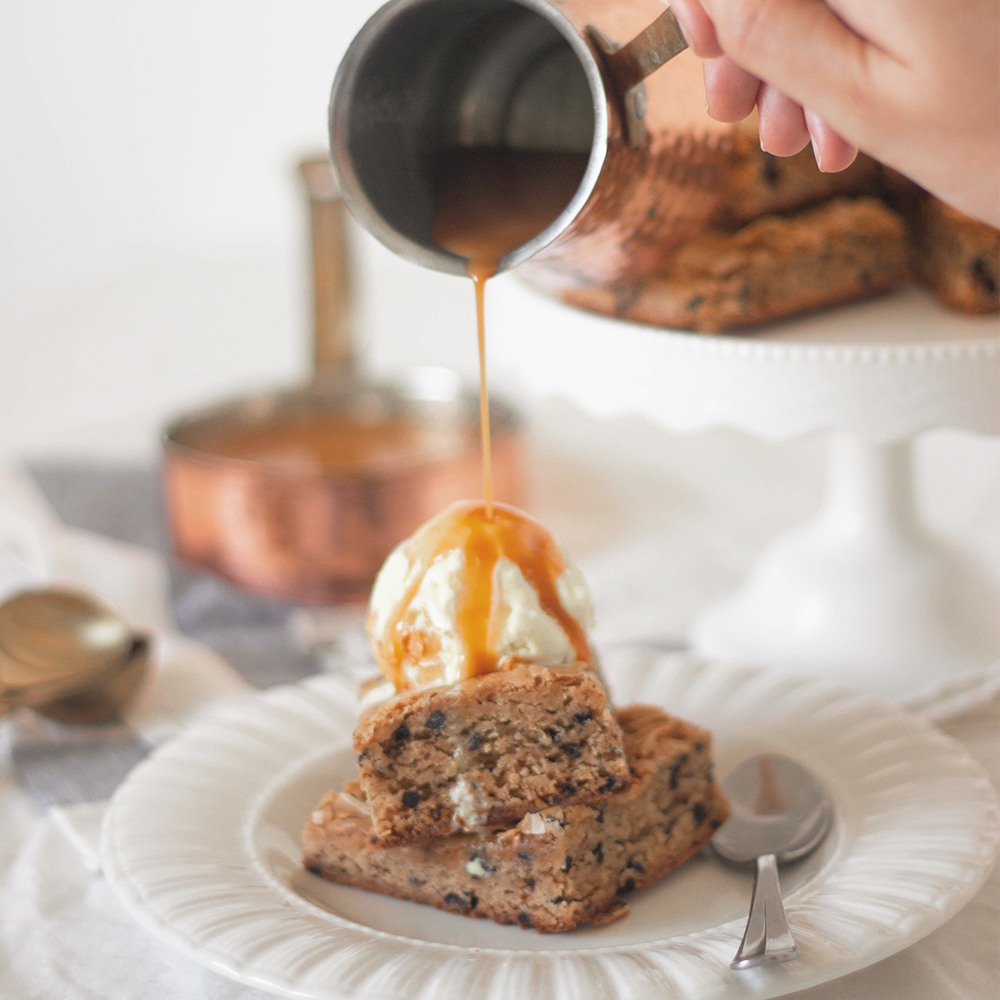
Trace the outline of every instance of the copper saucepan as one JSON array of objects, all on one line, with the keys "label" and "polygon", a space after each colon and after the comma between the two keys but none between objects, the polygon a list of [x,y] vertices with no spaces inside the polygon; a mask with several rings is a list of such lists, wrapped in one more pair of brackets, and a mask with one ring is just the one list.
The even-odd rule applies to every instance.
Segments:
[{"label": "copper saucepan", "polygon": [[[478,397],[461,390],[454,373],[440,369],[417,369],[403,385],[316,387],[240,400],[179,420],[167,430],[165,484],[169,519],[176,552],[182,561],[208,569],[241,586],[294,601],[315,603],[364,601],[375,574],[393,546],[453,499],[481,495],[482,471],[478,439]],[[494,401],[491,407],[496,498],[523,504],[522,450],[519,423],[512,409]],[[352,426],[354,443],[338,453],[336,437]],[[299,458],[286,445],[298,437],[303,441]],[[330,448],[325,452],[316,431],[330,433]]]},{"label": "copper saucepan", "polygon": [[[464,389],[456,373],[440,368],[416,369],[393,384],[373,384],[355,374],[350,328],[349,289],[343,210],[327,160],[315,159],[301,164],[311,204],[315,270],[316,380],[309,386],[234,400],[176,420],[164,433],[164,486],[168,520],[176,554],[184,564],[210,570],[241,587],[300,603],[334,603],[366,601],[374,576],[392,547],[452,500],[482,495],[482,471],[478,422],[478,395]],[[491,403],[494,490],[497,500],[524,505],[525,487],[521,424],[514,410],[495,399]]]}]

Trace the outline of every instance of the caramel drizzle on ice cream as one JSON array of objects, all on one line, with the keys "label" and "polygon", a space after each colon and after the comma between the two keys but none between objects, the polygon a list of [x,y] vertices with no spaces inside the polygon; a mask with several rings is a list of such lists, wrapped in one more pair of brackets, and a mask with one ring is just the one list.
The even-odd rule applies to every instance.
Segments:
[{"label": "caramel drizzle on ice cream", "polygon": [[494,570],[501,557],[513,562],[538,595],[540,608],[560,625],[571,643],[578,661],[592,662],[591,651],[584,628],[562,605],[556,582],[566,569],[564,557],[547,529],[515,507],[495,503],[490,517],[484,503],[469,502],[452,506],[453,515],[428,525],[417,543],[413,538],[404,544],[404,550],[414,571],[384,634],[391,646],[390,656],[379,656],[382,666],[398,691],[411,686],[403,665],[407,662],[419,662],[427,651],[425,632],[408,619],[408,610],[428,570],[437,558],[456,549],[463,551],[464,563],[457,595],[456,630],[465,645],[465,677],[471,677],[497,670],[499,658],[491,625],[495,621]]}]

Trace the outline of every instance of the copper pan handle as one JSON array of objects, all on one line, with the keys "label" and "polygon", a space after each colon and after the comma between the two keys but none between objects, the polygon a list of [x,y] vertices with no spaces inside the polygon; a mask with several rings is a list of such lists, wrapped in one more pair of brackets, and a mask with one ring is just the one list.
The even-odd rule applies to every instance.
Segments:
[{"label": "copper pan handle", "polygon": [[621,46],[613,42],[599,29],[590,24],[585,30],[596,49],[608,79],[612,100],[617,103],[622,120],[626,141],[632,148],[640,148],[645,140],[645,88],[641,85],[643,80],[689,46],[677,20],[668,7],[660,16],[629,42]]},{"label": "copper pan handle", "polygon": [[605,64],[618,94],[622,96],[657,69],[689,46],[672,11],[668,8],[660,16],[638,35],[619,49],[606,55]]},{"label": "copper pan handle", "polygon": [[349,262],[345,225],[345,210],[327,156],[302,160],[298,166],[309,198],[311,224],[314,283],[314,351],[315,377],[319,380],[348,375],[352,370],[355,362],[352,325]]}]

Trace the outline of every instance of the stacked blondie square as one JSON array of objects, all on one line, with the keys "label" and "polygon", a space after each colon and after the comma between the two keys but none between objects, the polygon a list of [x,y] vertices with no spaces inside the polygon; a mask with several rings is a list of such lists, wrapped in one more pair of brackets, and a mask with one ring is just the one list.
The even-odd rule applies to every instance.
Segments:
[{"label": "stacked blondie square", "polygon": [[512,662],[499,670],[453,683],[396,693],[362,712],[354,736],[359,776],[321,799],[304,828],[305,867],[327,879],[473,916],[547,932],[610,921],[628,912],[623,896],[664,876],[702,848],[727,816],[727,807],[712,779],[710,733],[644,704],[614,711],[599,672],[586,662],[552,666]]}]

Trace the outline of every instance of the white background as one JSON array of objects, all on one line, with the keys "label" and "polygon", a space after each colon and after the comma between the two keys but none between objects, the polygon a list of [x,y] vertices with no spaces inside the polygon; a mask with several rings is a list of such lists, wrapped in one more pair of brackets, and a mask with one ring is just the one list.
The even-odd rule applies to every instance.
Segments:
[{"label": "white background", "polygon": [[[284,0],[180,0],[166,5],[131,0],[7,0],[0,13],[0,451],[152,454],[161,421],[177,411],[231,392],[304,378],[309,352],[309,269],[306,204],[294,167],[301,156],[325,150],[326,104],[335,69],[348,42],[377,5],[373,0]],[[469,291],[464,283],[405,265],[356,232],[362,329],[376,347],[372,364],[445,363],[470,371],[476,355],[467,333]]]}]

